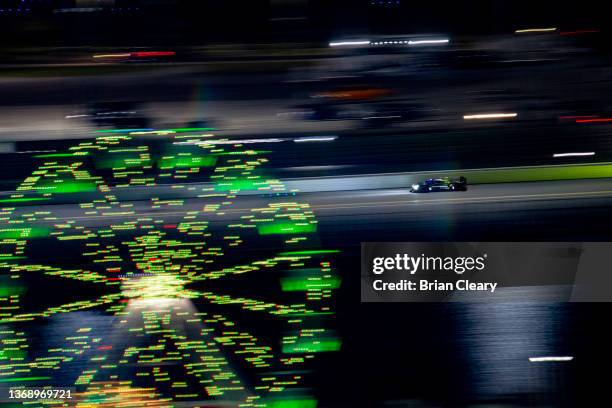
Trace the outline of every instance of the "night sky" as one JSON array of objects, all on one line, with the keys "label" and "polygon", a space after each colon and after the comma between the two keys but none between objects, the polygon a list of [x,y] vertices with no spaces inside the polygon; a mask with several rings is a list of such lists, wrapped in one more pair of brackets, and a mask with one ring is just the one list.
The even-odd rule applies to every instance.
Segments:
[{"label": "night sky", "polygon": [[495,0],[479,0],[448,2],[427,2],[400,0],[259,0],[239,1],[217,0],[196,1],[192,0],[159,1],[117,0],[102,11],[84,13],[58,12],[76,6],[90,6],[92,2],[83,1],[35,0],[2,0],[0,8],[0,41],[7,45],[65,45],[200,44],[223,41],[259,42],[310,41],[326,41],[334,37],[369,34],[441,32],[455,35],[508,33],[518,28],[533,26],[555,26],[567,29],[601,28],[604,14],[604,2],[589,1],[571,4],[549,1],[544,2]]}]

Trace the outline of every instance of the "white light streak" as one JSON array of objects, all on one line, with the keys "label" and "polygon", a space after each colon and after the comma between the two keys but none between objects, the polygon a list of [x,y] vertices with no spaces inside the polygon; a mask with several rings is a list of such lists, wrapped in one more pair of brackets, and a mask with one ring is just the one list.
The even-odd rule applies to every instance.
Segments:
[{"label": "white light streak", "polygon": [[487,119],[508,118],[512,118],[517,117],[518,113],[491,113],[489,114],[479,114],[465,115],[462,117],[466,120],[474,120]]},{"label": "white light streak", "polygon": [[329,45],[331,47],[353,46],[365,45],[369,45],[371,42],[368,40],[357,40],[353,41],[346,41],[330,42]]},{"label": "white light streak", "polygon": [[42,153],[54,153],[58,151],[56,150],[31,150],[27,151],[20,151],[15,153],[21,154],[25,154]]},{"label": "white light streak", "polygon": [[449,43],[449,39],[437,39],[435,40],[412,40],[408,41],[408,45],[420,45],[439,44],[445,44]]},{"label": "white light streak", "polygon": [[222,145],[245,144],[268,143],[277,143],[285,141],[285,139],[271,138],[263,138],[261,139],[237,139],[233,140],[229,139],[213,140],[202,140],[186,142],[175,142],[172,144],[181,145]]},{"label": "white light streak", "polygon": [[531,362],[563,362],[572,361],[574,357],[570,356],[551,356],[547,357],[530,357],[529,360]]},{"label": "white light streak", "polygon": [[319,136],[315,137],[304,137],[296,139],[294,139],[295,144],[296,143],[315,142],[327,142],[336,140],[339,137],[335,136]]},{"label": "white light streak", "polygon": [[553,158],[573,157],[577,157],[594,156],[596,152],[571,152],[567,153],[557,153],[553,154]]}]

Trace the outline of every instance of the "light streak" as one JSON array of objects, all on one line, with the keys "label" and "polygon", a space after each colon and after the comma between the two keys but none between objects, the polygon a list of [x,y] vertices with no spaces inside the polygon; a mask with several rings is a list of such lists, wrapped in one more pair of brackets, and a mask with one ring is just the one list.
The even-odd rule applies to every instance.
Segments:
[{"label": "light streak", "polygon": [[531,362],[564,362],[571,361],[575,358],[571,356],[550,356],[546,357],[530,357],[529,360]]},{"label": "light streak", "polygon": [[153,57],[168,56],[174,56],[177,54],[173,51],[141,51],[139,52],[133,52],[132,51],[131,56],[139,58]]},{"label": "light streak", "polygon": [[553,154],[554,159],[555,158],[570,157],[578,157],[591,156],[595,156],[596,152],[571,152],[569,153],[557,153]]},{"label": "light streak", "polygon": [[93,55],[93,58],[96,59],[101,59],[108,58],[112,59],[117,58],[129,58],[131,54],[129,53],[115,53],[111,54],[99,54]]},{"label": "light streak", "polygon": [[329,45],[331,47],[353,46],[365,45],[369,45],[371,41],[367,40],[357,40],[353,41],[344,41],[330,42]]},{"label": "light streak", "polygon": [[286,141],[288,139],[274,138],[263,138],[259,139],[226,139],[208,140],[184,142],[174,142],[174,144],[179,145],[227,145],[246,144],[269,143],[278,143]]},{"label": "light streak", "polygon": [[515,30],[515,33],[519,34],[528,33],[532,33],[549,32],[553,32],[557,30],[557,28],[555,27],[549,27],[547,28],[535,28],[523,29]]},{"label": "light streak", "polygon": [[600,33],[600,30],[598,29],[584,29],[586,30],[582,30],[568,31],[561,32],[558,34],[565,36],[576,35],[585,34]]},{"label": "light streak", "polygon": [[339,137],[335,136],[318,136],[314,137],[304,137],[296,139],[294,139],[295,144],[296,143],[317,142],[327,142],[336,140]]},{"label": "light streak", "polygon": [[490,114],[478,114],[464,115],[462,119],[469,120],[491,119],[504,118],[514,118],[518,116],[518,114],[516,113],[492,113]]},{"label": "light streak", "polygon": [[436,39],[434,40],[412,40],[408,41],[408,45],[428,45],[441,44],[445,44],[449,43],[450,39]]}]

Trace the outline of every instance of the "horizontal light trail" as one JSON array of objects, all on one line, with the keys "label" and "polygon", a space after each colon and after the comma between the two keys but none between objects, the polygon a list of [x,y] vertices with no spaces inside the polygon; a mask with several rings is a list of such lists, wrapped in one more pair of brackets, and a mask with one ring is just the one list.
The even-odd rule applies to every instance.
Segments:
[{"label": "horizontal light trail", "polygon": [[369,45],[371,41],[367,40],[357,40],[353,41],[346,41],[330,42],[329,45],[331,47],[352,46],[365,45]]},{"label": "horizontal light trail", "polygon": [[576,123],[603,123],[612,122],[612,118],[596,118],[594,119],[582,119],[576,120]]},{"label": "horizontal light trail", "polygon": [[319,137],[304,137],[296,139],[294,139],[294,142],[298,143],[315,142],[327,142],[336,140],[339,137],[335,136],[321,136]]},{"label": "horizontal light trail", "polygon": [[412,40],[408,41],[408,45],[419,45],[438,44],[445,44],[449,43],[449,39],[437,39],[435,40]]},{"label": "horizontal light trail", "polygon": [[580,120],[591,119],[595,118],[599,118],[599,116],[597,115],[567,115],[565,116],[559,116],[559,119],[568,120],[566,119]]},{"label": "horizontal light trail", "polygon": [[172,144],[179,145],[224,145],[245,144],[268,143],[279,143],[287,140],[286,139],[274,138],[263,138],[261,139],[244,139],[228,140],[224,139],[220,140],[201,140],[190,142],[175,142]]},{"label": "horizontal light trail", "polygon": [[594,156],[596,152],[572,152],[568,153],[559,153],[553,154],[554,159],[555,158],[570,157],[577,157]]},{"label": "horizontal light trail", "polygon": [[568,31],[560,32],[560,35],[576,35],[585,34],[600,33],[600,30],[598,29],[588,29],[584,30]]},{"label": "horizontal light trail", "polygon": [[507,118],[513,118],[518,116],[518,114],[516,113],[492,113],[488,114],[479,114],[465,115],[462,117],[466,120],[475,120],[486,119]]},{"label": "horizontal light trail", "polygon": [[22,154],[28,154],[47,153],[54,153],[58,151],[53,149],[51,150],[37,150],[19,151],[15,153]]},{"label": "horizontal light trail", "polygon": [[171,56],[175,56],[177,54],[173,51],[142,51],[138,52],[135,52],[131,53],[131,56],[144,58],[149,57]]},{"label": "horizontal light trail", "polygon": [[101,54],[93,55],[93,58],[97,59],[102,58],[129,58],[131,55],[131,53],[115,53],[113,54]]},{"label": "horizontal light trail", "polygon": [[132,57],[137,58],[143,58],[171,56],[175,56],[177,54],[173,51],[138,51],[134,52],[117,53],[101,54],[97,54],[93,55],[93,59],[101,59],[124,58],[128,58]]},{"label": "horizontal light trail", "polygon": [[530,357],[529,360],[531,362],[563,362],[572,361],[574,357],[570,356],[552,356],[548,357]]},{"label": "horizontal light trail", "polygon": [[549,27],[547,28],[535,28],[523,29],[515,30],[515,33],[519,34],[524,33],[529,33],[548,32],[553,32],[557,30],[557,28],[555,27]]}]

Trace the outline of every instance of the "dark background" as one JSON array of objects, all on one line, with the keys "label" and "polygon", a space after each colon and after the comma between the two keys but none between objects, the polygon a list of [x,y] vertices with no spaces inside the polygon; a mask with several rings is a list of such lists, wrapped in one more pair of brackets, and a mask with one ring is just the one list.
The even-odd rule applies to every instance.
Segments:
[{"label": "dark background", "polygon": [[72,7],[90,7],[92,2],[73,0],[2,0],[0,4],[0,43],[6,46],[25,45],[112,45],[116,46],[178,44],[193,45],[224,41],[254,42],[315,41],[328,41],[331,37],[369,33],[400,33],[443,32],[455,35],[505,33],[529,26],[560,26],[568,29],[600,27],[605,20],[605,2],[591,0],[574,3],[547,1],[529,1],[485,0],[432,2],[399,0],[262,0],[115,0],[93,12],[64,12]]}]

